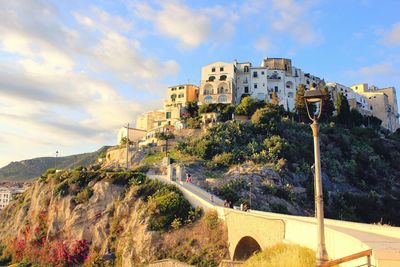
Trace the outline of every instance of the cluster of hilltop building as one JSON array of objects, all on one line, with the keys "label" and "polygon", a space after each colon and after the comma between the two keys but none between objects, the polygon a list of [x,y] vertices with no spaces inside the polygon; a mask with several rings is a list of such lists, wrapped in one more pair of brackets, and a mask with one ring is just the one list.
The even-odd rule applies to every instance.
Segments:
[{"label": "cluster of hilltop building", "polygon": [[327,86],[334,102],[340,92],[348,99],[351,108],[355,108],[362,114],[367,116],[372,115],[382,120],[382,126],[393,133],[399,126],[399,118],[395,87],[379,88],[364,83],[354,85],[350,87],[334,82],[326,82],[322,79],[293,66],[290,59],[280,58],[268,58],[263,60],[261,66],[254,66],[249,62],[240,63],[235,60],[229,63],[217,61],[202,67],[200,85],[186,84],[168,87],[163,109],[144,113],[137,118],[135,131],[129,134],[140,136],[150,135],[169,126],[183,127],[181,120],[186,111],[185,107],[190,102],[196,101],[199,105],[212,103],[237,104],[246,96],[250,96],[256,99],[263,100],[270,103],[275,93],[280,103],[287,111],[294,111],[296,89],[302,83],[308,90],[312,84]]}]

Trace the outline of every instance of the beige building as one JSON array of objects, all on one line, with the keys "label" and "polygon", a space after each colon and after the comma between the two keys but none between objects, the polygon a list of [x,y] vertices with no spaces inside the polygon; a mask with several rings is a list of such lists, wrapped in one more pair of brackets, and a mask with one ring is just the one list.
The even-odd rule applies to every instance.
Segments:
[{"label": "beige building", "polygon": [[155,111],[151,111],[143,114],[139,116],[138,117],[136,121],[136,128],[140,130],[149,131],[153,129],[154,128],[159,127],[165,124],[165,115],[164,110],[157,110]]},{"label": "beige building", "polygon": [[392,132],[396,131],[400,126],[397,100],[396,91],[394,87],[384,88],[380,89],[374,86],[367,87],[369,84],[363,83],[361,84],[356,84],[351,87],[355,92],[367,98],[370,109],[373,115],[378,118],[382,120],[382,126]]},{"label": "beige building", "polygon": [[235,62],[229,63],[218,61],[202,67],[201,76],[199,96],[199,102],[208,104],[213,103],[235,103],[235,95],[236,81],[235,76],[236,70],[236,66]]},{"label": "beige building", "polygon": [[326,85],[332,97],[333,102],[336,103],[339,93],[342,93],[347,99],[349,103],[350,109],[354,109],[358,110],[361,114],[365,116],[369,116],[372,115],[372,111],[371,111],[368,103],[368,98],[362,95],[357,93],[351,88],[341,84],[334,82],[327,82]]},{"label": "beige building", "polygon": [[167,98],[164,102],[165,121],[167,125],[173,125],[180,120],[182,116],[185,111],[185,108],[189,102],[198,101],[199,87],[192,84],[186,84],[184,85],[180,85],[168,87],[167,94]]}]

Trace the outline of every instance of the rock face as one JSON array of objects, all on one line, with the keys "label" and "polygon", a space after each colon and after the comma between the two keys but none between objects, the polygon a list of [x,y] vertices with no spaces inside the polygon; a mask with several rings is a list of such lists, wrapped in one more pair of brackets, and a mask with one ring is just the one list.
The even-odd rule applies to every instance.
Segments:
[{"label": "rock face", "polygon": [[[190,217],[178,218],[174,208],[168,215],[180,220],[175,230],[166,232],[149,230],[156,220],[155,215],[163,215],[160,204],[153,199],[157,197],[167,205],[173,205],[179,195],[172,189],[157,181],[150,180],[140,173],[128,172],[80,171],[67,171],[60,173],[53,173],[44,175],[32,184],[30,188],[10,203],[4,210],[0,211],[0,265],[4,264],[4,257],[10,257],[14,263],[24,259],[33,264],[45,265],[76,266],[85,261],[96,266],[110,266],[110,258],[112,266],[135,266],[165,258],[177,257],[190,248],[191,254],[187,261],[198,261],[211,256],[215,266],[227,254],[226,231],[223,225],[211,230],[214,236],[218,236],[218,240],[211,240],[207,235],[203,235],[206,223],[200,217],[201,211],[192,210]],[[65,251],[75,255],[74,261],[66,263],[64,257],[61,265],[53,262],[55,255],[65,255]],[[193,233],[198,233],[195,241],[189,242]],[[172,245],[175,241],[186,246]],[[73,246],[80,242],[81,247],[77,249]],[[163,230],[170,230],[169,223]],[[209,248],[218,243],[217,248]],[[75,260],[81,260],[77,265]]]},{"label": "rock face", "polygon": [[[0,241],[10,240],[23,236],[28,224],[32,230],[40,224],[40,214],[45,214],[46,236],[48,241],[63,240],[87,240],[92,250],[104,253],[112,248],[119,257],[119,266],[132,266],[139,262],[148,262],[155,259],[152,244],[154,238],[160,235],[156,232],[147,231],[147,221],[145,205],[142,201],[132,197],[133,189],[125,194],[125,188],[106,181],[97,181],[92,185],[93,194],[86,203],[76,204],[73,195],[60,196],[54,194],[55,187],[50,183],[36,182],[15,202],[2,212],[2,219],[0,227]],[[119,239],[114,238],[118,232]]]}]

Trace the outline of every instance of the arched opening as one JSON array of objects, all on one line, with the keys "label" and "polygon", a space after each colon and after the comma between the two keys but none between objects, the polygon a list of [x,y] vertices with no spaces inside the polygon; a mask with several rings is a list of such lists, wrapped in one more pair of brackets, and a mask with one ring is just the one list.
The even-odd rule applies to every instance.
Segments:
[{"label": "arched opening", "polygon": [[224,82],[223,82],[219,84],[218,87],[218,94],[224,94],[229,93],[228,84]]},{"label": "arched opening", "polygon": [[204,102],[207,104],[213,103],[212,102],[213,99],[212,96],[206,96],[205,98],[204,96]]},{"label": "arched opening", "polygon": [[215,80],[215,76],[210,76],[208,80],[209,82],[213,82]]},{"label": "arched opening", "polygon": [[257,241],[253,238],[249,236],[248,236],[241,238],[237,245],[234,253],[233,260],[242,261],[246,260],[253,255],[253,254],[261,251],[261,248]]},{"label": "arched opening", "polygon": [[213,94],[213,86],[209,84],[206,84],[204,87],[204,95],[208,95]]},{"label": "arched opening", "polygon": [[225,95],[220,95],[218,98],[218,103],[227,103],[227,96]]},{"label": "arched opening", "polygon": [[286,88],[288,89],[292,89],[293,87],[293,82],[292,81],[288,81],[287,83],[286,81]]}]

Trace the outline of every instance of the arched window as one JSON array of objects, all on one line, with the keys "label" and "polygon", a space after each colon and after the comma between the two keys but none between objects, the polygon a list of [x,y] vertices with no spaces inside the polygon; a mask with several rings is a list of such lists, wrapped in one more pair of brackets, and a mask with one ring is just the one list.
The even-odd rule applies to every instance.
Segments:
[{"label": "arched window", "polygon": [[208,80],[208,81],[213,82],[215,80],[215,76],[210,76]]},{"label": "arched window", "polygon": [[225,81],[227,78],[227,76],[225,75],[221,75],[219,80],[221,81]]},{"label": "arched window", "polygon": [[293,82],[289,81],[287,82],[286,83],[286,88],[290,89],[293,88]]},{"label": "arched window", "polygon": [[227,103],[227,96],[225,95],[220,95],[218,98],[218,103]]},{"label": "arched window", "polygon": [[213,89],[212,85],[208,84],[206,86],[205,84],[204,91],[204,95],[208,95],[213,94]]},{"label": "arched window", "polygon": [[218,94],[224,94],[229,93],[228,84],[224,82],[223,82],[219,84],[218,87]]},{"label": "arched window", "polygon": [[211,103],[212,103],[212,96],[207,96],[205,97],[204,98],[204,102],[208,104]]}]

